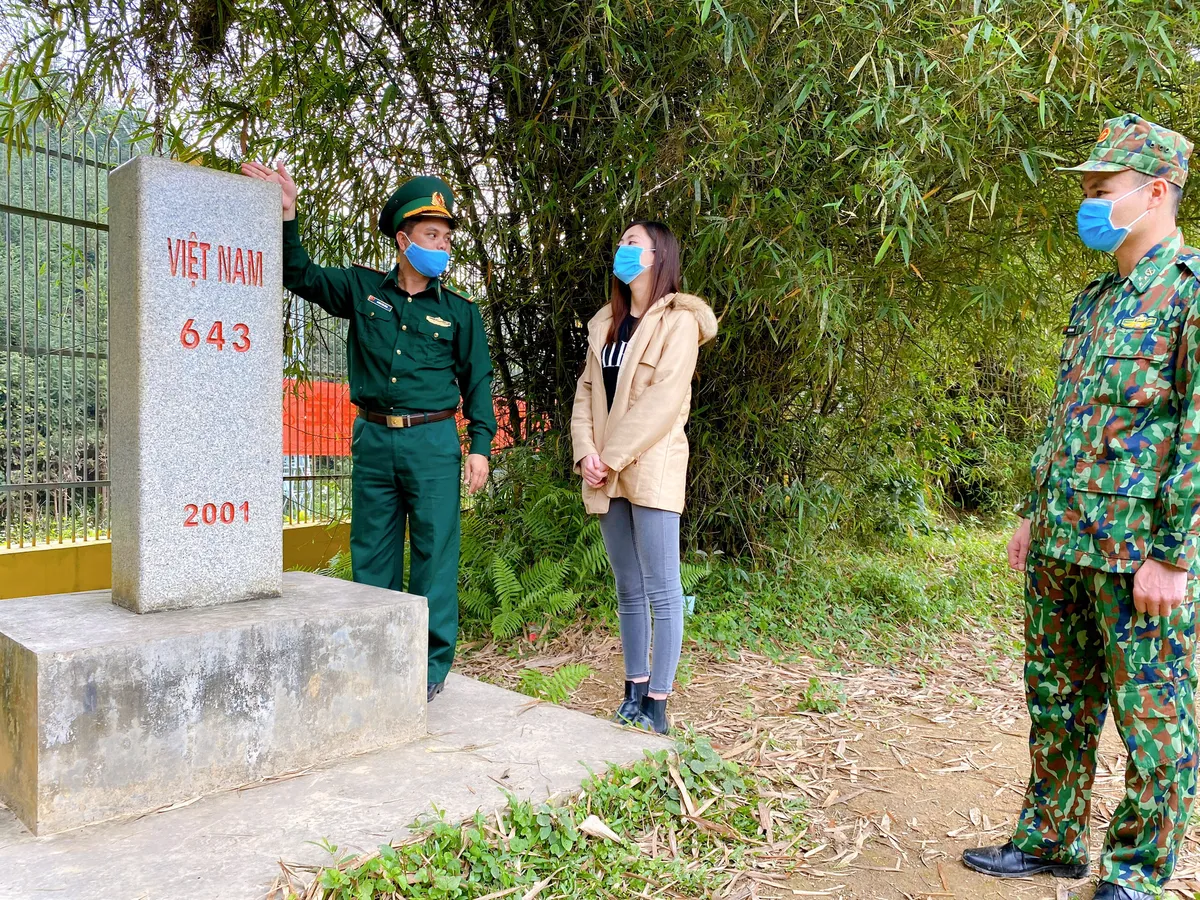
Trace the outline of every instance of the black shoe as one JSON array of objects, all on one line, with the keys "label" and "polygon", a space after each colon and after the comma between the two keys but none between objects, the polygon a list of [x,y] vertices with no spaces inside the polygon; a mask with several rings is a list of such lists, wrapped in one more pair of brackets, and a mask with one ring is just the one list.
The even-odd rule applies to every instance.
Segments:
[{"label": "black shoe", "polygon": [[962,857],[964,865],[973,870],[990,876],[1006,878],[1021,878],[1043,873],[1066,879],[1079,879],[1087,876],[1089,867],[1087,863],[1079,864],[1065,864],[1047,860],[1025,853],[1018,848],[1010,841],[1004,845],[964,850]]},{"label": "black shoe", "polygon": [[635,727],[662,735],[666,735],[669,731],[669,724],[666,712],[667,699],[657,699],[646,696],[640,700],[640,710],[629,723]]},{"label": "black shoe", "polygon": [[432,702],[436,696],[444,690],[445,682],[427,683],[427,702]]},{"label": "black shoe", "polygon": [[648,680],[643,682],[633,682],[625,680],[625,688],[624,699],[615,714],[613,720],[621,724],[631,724],[640,712],[642,698],[646,696],[649,684]]},{"label": "black shoe", "polygon": [[1152,900],[1154,895],[1144,892],[1120,886],[1110,882],[1100,882],[1094,895],[1095,900]]}]

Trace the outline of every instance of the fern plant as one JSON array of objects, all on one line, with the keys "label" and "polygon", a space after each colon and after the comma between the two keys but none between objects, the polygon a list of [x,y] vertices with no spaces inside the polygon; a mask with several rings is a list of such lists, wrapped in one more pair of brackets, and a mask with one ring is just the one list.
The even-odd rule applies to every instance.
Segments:
[{"label": "fern plant", "polygon": [[711,572],[711,563],[706,561],[703,565],[694,563],[682,563],[680,572],[683,590],[686,595],[692,593],[698,586]]},{"label": "fern plant", "polygon": [[565,703],[592,672],[591,668],[584,664],[575,663],[562,666],[549,675],[532,668],[522,670],[518,691],[526,695],[553,703]]},{"label": "fern plant", "polygon": [[460,608],[466,620],[480,622],[499,640],[516,636],[527,623],[543,623],[564,616],[576,609],[586,596],[606,596],[610,590],[603,576],[609,567],[597,518],[586,514],[577,487],[552,478],[545,470],[545,461],[525,449],[506,452],[503,472],[494,491],[464,515],[462,524]]},{"label": "fern plant", "polygon": [[[460,611],[464,626],[483,626],[495,639],[511,639],[528,624],[542,625],[567,616],[587,600],[590,609],[612,603],[614,592],[598,517],[586,514],[577,485],[557,478],[548,465],[550,459],[527,447],[511,448],[500,457],[490,491],[474,495],[474,505],[462,513],[460,563]],[[687,563],[680,569],[684,590],[690,594],[712,570],[708,560],[702,565]],[[320,574],[351,578],[350,554],[341,551]]]},{"label": "fern plant", "polygon": [[543,558],[526,567],[518,574],[513,562],[497,553],[492,553],[485,567],[463,571],[466,586],[460,592],[460,607],[473,617],[487,621],[494,637],[504,639],[516,635],[525,623],[561,616],[574,609],[582,599],[581,591],[570,589],[566,581],[569,569],[567,561]]},{"label": "fern plant", "polygon": [[348,550],[339,550],[324,568],[317,570],[316,574],[347,580],[352,580],[351,554]]}]

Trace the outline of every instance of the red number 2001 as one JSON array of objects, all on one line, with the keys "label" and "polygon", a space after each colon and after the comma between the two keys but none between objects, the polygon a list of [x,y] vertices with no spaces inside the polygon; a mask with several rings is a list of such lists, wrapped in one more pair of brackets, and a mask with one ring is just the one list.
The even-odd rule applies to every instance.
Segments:
[{"label": "red number 2001", "polygon": [[240,514],[242,521],[249,523],[250,517],[250,507],[248,501],[244,501],[236,507],[232,502],[226,502],[219,505],[215,503],[195,504],[186,504],[184,526],[189,527],[208,526],[220,524],[225,525],[233,524]]}]

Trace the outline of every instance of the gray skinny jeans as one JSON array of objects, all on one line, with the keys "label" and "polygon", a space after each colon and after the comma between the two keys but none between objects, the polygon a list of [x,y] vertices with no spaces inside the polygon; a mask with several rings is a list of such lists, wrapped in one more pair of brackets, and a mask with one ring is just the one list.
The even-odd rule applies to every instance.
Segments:
[{"label": "gray skinny jeans", "polygon": [[[607,552],[615,577],[618,600],[618,613],[627,681],[650,676],[649,691],[656,693],[670,694],[681,653],[683,626],[683,595],[680,574],[680,515],[674,512],[634,505],[622,498],[611,499],[609,512],[600,516],[600,524]],[[651,645],[653,649],[653,665],[651,669]]]}]

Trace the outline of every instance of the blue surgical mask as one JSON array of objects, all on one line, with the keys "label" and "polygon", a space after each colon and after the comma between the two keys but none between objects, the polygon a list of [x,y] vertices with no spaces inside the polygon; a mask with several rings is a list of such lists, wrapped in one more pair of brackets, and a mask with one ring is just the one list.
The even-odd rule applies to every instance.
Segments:
[{"label": "blue surgical mask", "polygon": [[613,264],[613,275],[628,285],[649,267],[641,264],[641,257],[646,248],[629,245],[622,245],[617,248]]},{"label": "blue surgical mask", "polygon": [[405,256],[417,272],[429,278],[436,278],[442,275],[448,267],[450,259],[449,253],[443,250],[433,250],[422,247],[409,238],[409,245],[404,251]]},{"label": "blue surgical mask", "polygon": [[1126,226],[1120,227],[1113,225],[1112,215],[1115,204],[1152,183],[1147,182],[1138,188],[1134,188],[1115,200],[1101,199],[1086,199],[1082,202],[1077,214],[1077,228],[1081,241],[1088,247],[1095,250],[1111,253],[1117,249],[1128,235],[1133,225],[1148,213],[1149,208]]}]

